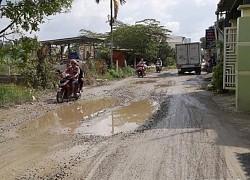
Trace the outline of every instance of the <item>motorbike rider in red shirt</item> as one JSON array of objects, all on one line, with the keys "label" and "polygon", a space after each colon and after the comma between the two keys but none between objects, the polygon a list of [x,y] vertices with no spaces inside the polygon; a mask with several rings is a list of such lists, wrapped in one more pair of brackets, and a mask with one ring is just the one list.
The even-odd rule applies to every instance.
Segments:
[{"label": "motorbike rider in red shirt", "polygon": [[143,58],[141,58],[141,59],[137,65],[137,70],[142,69],[142,73],[145,74],[146,74],[146,67],[147,67],[146,63],[145,63]]},{"label": "motorbike rider in red shirt", "polygon": [[[77,66],[77,61],[75,59],[71,59],[70,61],[70,65],[64,72],[64,73],[69,75],[70,77],[71,75],[71,80],[70,84],[71,88],[71,93],[73,93],[74,97],[76,97],[76,93],[77,93],[75,90],[75,88],[78,82],[78,78],[80,73],[80,69],[78,65]],[[72,94],[71,95],[72,97]]]}]

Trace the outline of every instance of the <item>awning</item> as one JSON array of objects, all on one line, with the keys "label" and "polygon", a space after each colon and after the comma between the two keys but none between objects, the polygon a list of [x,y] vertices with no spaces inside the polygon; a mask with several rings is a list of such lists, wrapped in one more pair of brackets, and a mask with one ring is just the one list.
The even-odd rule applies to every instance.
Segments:
[{"label": "awning", "polygon": [[239,5],[243,3],[243,0],[220,0],[218,4],[217,5],[217,9],[215,13],[217,15],[221,12],[229,12],[236,8],[237,9]]}]

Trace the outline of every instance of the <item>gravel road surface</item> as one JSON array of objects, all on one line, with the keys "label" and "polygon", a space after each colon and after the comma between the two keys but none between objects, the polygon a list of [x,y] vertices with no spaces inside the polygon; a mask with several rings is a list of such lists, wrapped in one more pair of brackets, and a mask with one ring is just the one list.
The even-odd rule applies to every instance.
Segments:
[{"label": "gravel road surface", "polygon": [[205,80],[206,74],[198,75],[191,74],[179,75],[173,70],[157,73],[149,73],[142,79],[135,76],[118,81],[106,82],[102,85],[93,87],[85,87],[81,100],[74,102],[56,104],[54,92],[47,93],[33,102],[12,107],[0,109],[1,116],[0,121],[0,179],[78,179],[97,180],[101,179],[118,180],[147,180],[160,179],[164,180],[209,179],[239,179],[244,180],[250,178],[250,153],[249,149],[250,127],[250,114],[234,110],[234,94],[219,94],[207,91],[204,87],[207,82]]}]

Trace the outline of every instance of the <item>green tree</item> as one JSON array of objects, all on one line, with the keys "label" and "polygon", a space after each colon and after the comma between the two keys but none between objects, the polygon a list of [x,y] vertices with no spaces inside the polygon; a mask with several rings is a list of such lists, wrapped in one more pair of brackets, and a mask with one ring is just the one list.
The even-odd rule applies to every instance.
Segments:
[{"label": "green tree", "polygon": [[136,22],[136,24],[134,25],[129,25],[123,24],[117,27],[115,31],[114,32],[114,46],[118,48],[128,49],[132,51],[134,53],[138,53],[150,60],[152,61],[156,59],[158,55],[161,45],[162,44],[166,43],[166,41],[169,36],[169,32],[171,32],[171,31],[160,25],[160,22],[155,20],[156,19],[144,19],[146,20]]},{"label": "green tree", "polygon": [[90,38],[94,38],[105,39],[109,36],[108,35],[107,33],[99,33],[93,32],[89,30],[83,29],[81,29],[80,32],[80,36],[85,36]]},{"label": "green tree", "polygon": [[34,0],[21,0],[13,2],[14,1],[7,1],[6,0],[7,4],[2,5],[2,0],[0,0],[0,10],[5,18],[9,19],[9,24],[4,27],[4,28],[0,30],[0,37],[22,30],[27,31],[25,32],[38,31],[39,29],[38,25],[44,22],[44,18],[51,15],[55,15],[57,13],[64,12],[68,11],[72,4],[73,0],[38,0],[40,1]]},{"label": "green tree", "polygon": [[[122,6],[125,2],[126,4],[126,0],[118,0],[120,1],[116,0],[110,0],[110,10],[111,14],[110,14],[112,18],[112,22],[113,20],[113,18],[116,19],[118,14],[119,4],[119,2]],[[102,0],[96,0],[96,3],[98,3]],[[113,11],[114,12],[114,18],[113,16]],[[114,5],[114,9],[113,7]]]},{"label": "green tree", "polygon": [[170,46],[169,45],[167,42],[164,42],[160,44],[159,49],[158,57],[162,59],[164,67],[165,66],[170,66],[174,64],[175,62],[175,49]]}]

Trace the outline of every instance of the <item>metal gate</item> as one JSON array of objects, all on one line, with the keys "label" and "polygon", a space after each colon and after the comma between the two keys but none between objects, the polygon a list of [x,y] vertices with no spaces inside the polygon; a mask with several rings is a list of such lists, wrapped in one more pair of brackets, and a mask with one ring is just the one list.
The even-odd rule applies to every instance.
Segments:
[{"label": "metal gate", "polygon": [[237,28],[235,27],[227,27],[225,28],[224,29],[224,63],[223,72],[223,89],[228,89],[235,90],[236,88],[236,46]]}]

